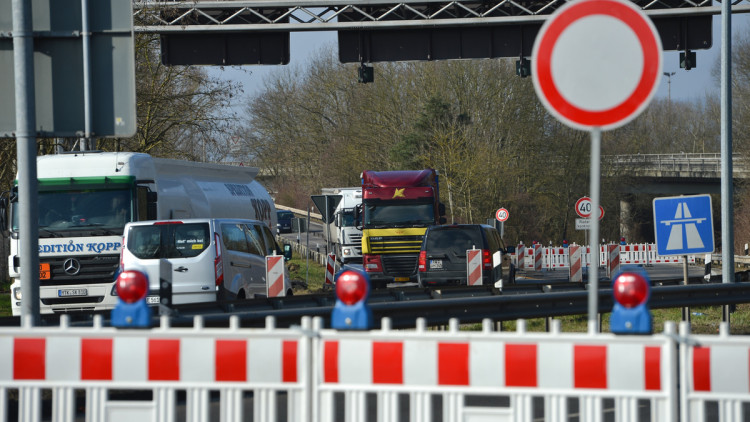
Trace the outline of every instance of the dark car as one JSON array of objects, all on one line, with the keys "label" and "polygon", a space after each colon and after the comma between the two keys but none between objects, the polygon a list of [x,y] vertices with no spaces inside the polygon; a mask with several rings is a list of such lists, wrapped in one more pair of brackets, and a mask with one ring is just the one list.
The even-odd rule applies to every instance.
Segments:
[{"label": "dark car", "polygon": [[292,233],[292,221],[295,215],[291,211],[283,210],[277,210],[277,233]]},{"label": "dark car", "polygon": [[482,283],[492,285],[503,277],[501,265],[493,266],[493,255],[497,252],[504,252],[503,243],[497,230],[489,225],[471,224],[430,226],[425,233],[418,261],[418,280],[421,287],[450,284],[467,285],[467,264],[466,251],[474,248],[482,250]]}]

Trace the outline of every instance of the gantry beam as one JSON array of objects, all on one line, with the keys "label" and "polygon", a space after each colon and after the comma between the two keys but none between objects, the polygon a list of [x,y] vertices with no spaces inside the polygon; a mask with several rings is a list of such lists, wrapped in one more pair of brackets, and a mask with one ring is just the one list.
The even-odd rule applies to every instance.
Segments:
[{"label": "gantry beam", "polygon": [[[321,31],[425,28],[447,26],[451,27],[535,23],[540,23],[565,2],[561,0],[536,1],[520,0],[466,1],[424,0],[412,2],[397,2],[380,0],[322,1],[265,0],[261,1],[208,1],[176,2],[150,1],[133,3],[135,32],[164,34],[173,33],[230,32]],[[652,17],[681,17],[721,14],[720,6],[712,6],[711,0],[637,0],[633,2]],[[733,13],[750,13],[750,5],[745,1],[733,3]]]}]

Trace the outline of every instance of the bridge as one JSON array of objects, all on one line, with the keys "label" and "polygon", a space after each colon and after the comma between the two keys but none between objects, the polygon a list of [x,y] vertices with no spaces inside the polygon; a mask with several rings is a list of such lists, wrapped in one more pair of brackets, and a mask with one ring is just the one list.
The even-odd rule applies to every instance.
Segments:
[{"label": "bridge", "polygon": [[[719,193],[721,180],[721,155],[717,153],[678,153],[676,154],[643,154],[602,156],[602,162],[605,176],[629,176],[634,178],[634,184],[618,186],[618,190],[629,193],[676,194]],[[750,178],[750,164],[742,155],[734,154],[732,158],[733,176],[735,180]]]}]

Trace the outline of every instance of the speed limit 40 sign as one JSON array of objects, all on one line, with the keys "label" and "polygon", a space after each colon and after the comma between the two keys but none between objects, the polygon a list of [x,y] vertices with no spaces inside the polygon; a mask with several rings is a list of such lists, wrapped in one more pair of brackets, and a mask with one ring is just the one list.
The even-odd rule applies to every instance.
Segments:
[{"label": "speed limit 40 sign", "polygon": [[[592,210],[592,205],[590,197],[582,197],[576,202],[575,206],[575,210],[578,215],[582,218],[590,218]],[[599,206],[599,214],[598,219],[601,220],[604,215],[604,210],[602,206]]]},{"label": "speed limit 40 sign", "polygon": [[501,222],[503,222],[507,220],[509,216],[509,214],[508,210],[504,208],[501,208],[496,211],[496,219]]}]

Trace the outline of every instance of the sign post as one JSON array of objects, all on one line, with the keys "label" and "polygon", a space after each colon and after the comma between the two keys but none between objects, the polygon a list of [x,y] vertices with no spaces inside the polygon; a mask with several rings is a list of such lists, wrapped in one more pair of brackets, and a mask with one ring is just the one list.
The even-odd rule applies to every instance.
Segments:
[{"label": "sign post", "polygon": [[[532,78],[537,95],[550,113],[563,123],[573,128],[591,131],[591,161],[590,188],[591,210],[599,209],[600,190],[601,132],[619,127],[633,119],[646,108],[656,92],[662,71],[662,48],[659,36],[651,20],[632,3],[624,0],[581,0],[567,3],[548,18],[537,35],[532,54]],[[589,333],[598,332],[598,265],[592,265],[589,271]],[[592,263],[598,263],[599,229],[598,219],[590,212],[591,225],[590,242]]]}]

